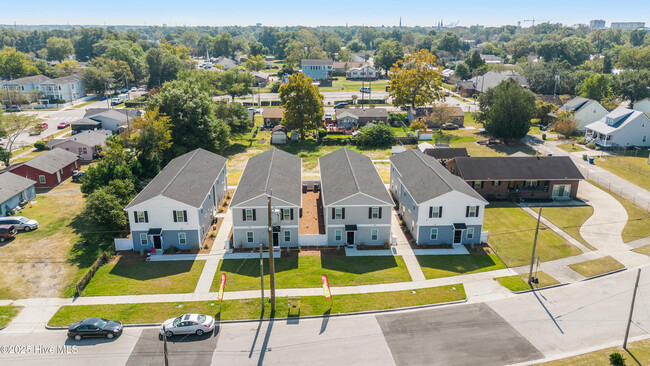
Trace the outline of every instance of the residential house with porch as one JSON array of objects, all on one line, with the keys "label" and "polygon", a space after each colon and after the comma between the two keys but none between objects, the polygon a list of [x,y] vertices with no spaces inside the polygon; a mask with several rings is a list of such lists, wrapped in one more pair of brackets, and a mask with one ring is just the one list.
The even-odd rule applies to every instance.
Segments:
[{"label": "residential house with porch", "polygon": [[318,159],[321,178],[321,193],[327,240],[328,245],[346,245],[352,247],[359,245],[383,245],[390,242],[392,216],[391,211],[394,204],[377,170],[369,157],[345,148],[341,148]]},{"label": "residential house with porch", "polygon": [[563,113],[572,113],[573,117],[576,122],[576,129],[579,131],[585,131],[586,126],[603,118],[608,112],[601,104],[594,100],[582,97],[575,97],[560,107],[556,113],[550,115],[556,118]]},{"label": "residential house with porch", "polygon": [[86,162],[92,161],[96,157],[102,146],[104,146],[106,139],[110,135],[110,131],[101,130],[97,131],[88,130],[68,137],[63,139],[52,139],[47,142],[46,146],[51,149],[58,148],[75,153],[77,153],[80,160]]},{"label": "residential house with porch", "polygon": [[353,80],[376,80],[378,77],[378,73],[376,69],[368,64],[362,66],[348,69],[346,73],[346,79]]},{"label": "residential house with porch", "polygon": [[399,213],[414,239],[418,245],[426,245],[449,244],[455,245],[480,243],[485,209],[487,201],[460,178],[450,173],[433,157],[425,154],[415,149],[411,149],[401,153],[391,156],[390,190],[398,204]]},{"label": "residential house with porch", "polygon": [[353,127],[360,127],[372,122],[387,122],[388,118],[388,111],[384,108],[346,108],[336,113],[336,122],[337,126],[349,129]]},{"label": "residential house with porch", "polygon": [[77,154],[72,152],[61,149],[54,149],[13,167],[10,167],[9,171],[20,176],[36,181],[35,188],[50,188],[54,187],[64,180],[72,176],[73,171],[80,168],[80,162]]},{"label": "residential house with porch", "polygon": [[452,173],[462,178],[477,192],[483,197],[489,200],[512,200],[516,202],[523,200],[567,200],[576,198],[579,182],[584,178],[569,156],[509,156],[507,157],[460,157],[447,161],[446,168]]},{"label": "residential house with porch", "polygon": [[268,128],[273,127],[281,123],[284,113],[284,108],[264,108],[262,111],[262,115],[264,126]]},{"label": "residential house with porch", "polygon": [[299,225],[302,203],[301,158],[276,148],[272,148],[249,159],[247,163],[231,202],[230,207],[233,221],[232,248],[258,248],[260,244],[269,245],[268,200],[271,196],[272,218],[272,241],[274,247],[294,247],[299,245]]},{"label": "residential house with porch", "polygon": [[348,70],[355,68],[358,68],[362,66],[368,64],[364,62],[346,62],[336,61],[334,62],[333,63],[332,72],[332,76],[345,76]]},{"label": "residential house with porch", "polygon": [[51,80],[50,78],[44,75],[37,75],[5,81],[0,81],[0,85],[4,91],[13,91],[25,93],[29,93],[35,90],[39,90],[39,87],[41,83]]},{"label": "residential house with porch", "polygon": [[302,59],[301,62],[301,71],[305,76],[310,77],[315,81],[331,79],[333,68],[333,60],[313,59]]},{"label": "residential house with porch", "polygon": [[165,167],[124,209],[128,213],[133,249],[151,251],[154,247],[156,253],[161,253],[173,246],[179,250],[196,248],[200,248],[208,233],[227,190],[227,179],[226,158],[199,148],[171,160]]},{"label": "residential house with porch", "polygon": [[585,136],[586,142],[593,142],[602,147],[607,148],[619,146],[624,147],[629,147],[633,146],[644,147],[650,146],[650,118],[644,112],[623,107],[618,107],[596,122],[590,124],[585,127]]},{"label": "residential house with porch", "polygon": [[39,86],[39,89],[43,97],[52,100],[64,100],[66,103],[86,96],[85,83],[83,77],[79,74],[73,74],[71,75],[62,77],[42,82]]},{"label": "residential house with porch", "polygon": [[7,172],[3,173],[0,173],[0,217],[8,216],[12,214],[13,210],[25,203],[34,199],[35,197],[35,181],[31,179],[26,178]]}]

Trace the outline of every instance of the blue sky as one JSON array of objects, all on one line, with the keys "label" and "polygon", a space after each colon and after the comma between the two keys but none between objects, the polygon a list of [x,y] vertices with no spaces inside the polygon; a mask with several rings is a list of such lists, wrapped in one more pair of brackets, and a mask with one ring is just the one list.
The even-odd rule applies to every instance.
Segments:
[{"label": "blue sky", "polygon": [[[144,25],[160,24],[193,26],[200,25],[251,25],[257,23],[274,26],[291,25],[374,25],[397,25],[401,16],[403,25],[414,26],[431,26],[441,19],[446,23],[459,21],[459,25],[475,25],[498,26],[534,18],[539,22],[549,21],[571,25],[580,23],[587,24],[592,19],[605,19],[608,27],[611,21],[644,21],[650,25],[650,1],[634,0],[603,1],[599,0],[521,0],[517,1],[495,0],[403,0],[344,1],[338,0],[318,1],[270,0],[227,1],[219,0],[140,0],[128,1],[30,0],[28,9],[23,2],[12,0],[3,0],[0,15],[0,24],[55,24],[108,25],[115,24]],[[522,22],[523,27],[531,23]]]}]

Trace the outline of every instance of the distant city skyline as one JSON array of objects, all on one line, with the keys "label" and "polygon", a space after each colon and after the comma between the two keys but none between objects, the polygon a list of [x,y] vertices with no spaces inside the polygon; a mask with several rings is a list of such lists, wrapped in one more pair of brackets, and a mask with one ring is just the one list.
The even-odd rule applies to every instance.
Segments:
[{"label": "distant city skyline", "polygon": [[194,26],[247,26],[259,23],[270,26],[347,26],[398,26],[401,17],[403,26],[417,26],[432,27],[442,20],[445,25],[456,23],[460,26],[482,25],[487,26],[516,25],[520,22],[522,27],[529,27],[535,18],[535,24],[546,22],[561,23],[566,25],[587,24],[594,19],[604,19],[608,28],[614,22],[647,22],[650,15],[650,1],[620,0],[613,5],[611,1],[593,0],[519,2],[514,7],[512,1],[500,0],[467,0],[461,3],[455,2],[435,3],[429,0],[413,0],[400,3],[386,0],[377,0],[371,3],[334,0],[319,3],[315,2],[305,3],[292,0],[268,1],[253,0],[243,3],[233,2],[225,4],[206,0],[183,1],[149,0],[115,4],[66,0],[58,0],[53,7],[51,1],[32,0],[28,10],[23,3],[13,1],[2,5],[0,24],[11,25],[76,25],[143,25]]}]

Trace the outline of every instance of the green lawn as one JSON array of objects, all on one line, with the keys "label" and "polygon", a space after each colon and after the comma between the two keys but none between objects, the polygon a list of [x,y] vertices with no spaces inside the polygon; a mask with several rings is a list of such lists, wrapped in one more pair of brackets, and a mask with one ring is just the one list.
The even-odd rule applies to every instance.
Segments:
[{"label": "green lawn", "polygon": [[[319,92],[333,92],[337,91],[358,92],[358,99],[361,99],[361,95],[360,91],[362,84],[368,87],[370,83],[365,81],[365,84],[360,81],[346,80],[344,76],[339,76],[338,80],[334,80],[331,87],[319,87]],[[388,80],[377,80],[371,82],[371,91],[385,91],[386,85],[388,85]],[[369,98],[366,94],[364,98]],[[377,99],[374,96],[373,99]]]},{"label": "green lawn", "polygon": [[[520,208],[510,204],[492,202],[485,210],[484,229],[489,231],[488,241],[490,245],[506,263],[509,267],[513,267],[528,264],[531,257],[536,225],[536,220]],[[581,250],[572,245],[563,238],[540,223],[540,229],[537,243],[536,256],[540,256],[542,261],[548,261],[575,255],[582,254]]]},{"label": "green lawn", "polygon": [[615,352],[620,353],[625,359],[626,365],[650,365],[650,339],[646,339],[638,342],[628,343],[627,350],[622,347],[612,347],[572,357],[540,364],[544,366],[611,366],[609,359],[609,355]]},{"label": "green lawn", "polygon": [[94,103],[100,99],[97,97],[93,97],[87,101],[79,104],[74,105],[73,108],[81,108],[93,103]]},{"label": "green lawn", "polygon": [[542,213],[543,217],[547,219],[560,228],[572,237],[587,247],[592,250],[597,250],[584,240],[580,233],[580,228],[593,213],[593,208],[590,206],[581,206],[579,207],[547,207],[543,208]]},{"label": "green lawn", "polygon": [[638,156],[604,156],[595,160],[597,165],[626,180],[643,188],[650,191],[650,165],[647,164],[648,160],[648,150],[643,150],[638,153]]},{"label": "green lawn", "polygon": [[569,267],[580,274],[586,278],[589,278],[618,270],[625,268],[625,266],[610,256],[600,258],[583,262],[570,265]]},{"label": "green lawn", "polygon": [[[531,289],[530,285],[527,283],[528,279],[528,273],[524,274],[500,277],[495,278],[501,285],[514,292],[529,290]],[[559,284],[559,282],[544,272],[539,271],[535,274],[539,281],[539,284],[534,284],[534,288],[539,289]]]},{"label": "green lawn", "polygon": [[574,143],[566,143],[557,145],[555,146],[567,152],[588,151],[587,150],[578,144]]},{"label": "green lawn", "polygon": [[420,255],[416,256],[426,279],[438,278],[473,273],[491,271],[506,268],[504,264],[496,254],[478,255],[471,254],[469,255]]},{"label": "green lawn", "polygon": [[624,242],[628,242],[643,238],[650,236],[650,213],[635,205],[630,201],[615,194],[604,187],[599,185],[593,181],[588,181],[601,189],[607,192],[621,203],[627,212],[628,220],[621,235]]},{"label": "green lawn", "polygon": [[83,292],[81,296],[141,295],[147,294],[184,293],[193,292],[195,288],[206,261],[190,261],[144,262],[108,264],[101,267],[96,273]]},{"label": "green lawn", "polygon": [[[169,318],[175,317],[185,313],[200,313],[212,315],[217,319],[224,320],[259,319],[261,314],[260,299],[228,300],[227,291],[224,296],[226,300],[221,303],[217,301],[205,302],[159,303],[122,304],[112,305],[89,305],[67,306],[61,307],[48,323],[49,326],[67,326],[73,322],[90,316],[101,316],[105,318],[119,320],[127,324],[150,323],[159,323]],[[300,310],[299,314],[303,316],[335,314],[374,310],[382,310],[458,301],[466,299],[466,295],[462,284],[451,285],[413,290],[361,294],[341,295],[332,294],[333,298],[329,301],[322,296],[300,297]],[[288,297],[277,297],[276,302],[277,309],[275,314],[271,314],[269,301],[265,301],[265,308],[264,317],[288,317]],[[295,309],[292,314],[296,313]]]},{"label": "green lawn", "polygon": [[6,305],[8,306],[0,306],[0,328],[3,328],[7,326],[18,314],[21,311],[22,307],[18,306]]},{"label": "green lawn", "polygon": [[635,252],[646,255],[646,256],[650,256],[650,245],[647,245],[640,247],[633,250]]},{"label": "green lawn", "polygon": [[[275,259],[275,278],[276,288],[298,288],[321,287],[321,274],[327,274],[330,286],[347,286],[411,281],[411,279],[405,264],[401,256],[391,257],[367,257],[302,256],[290,258]],[[260,289],[259,266],[259,259],[225,259],[220,262],[219,268],[212,285],[211,291],[217,291],[222,273],[226,273],[227,278],[226,287],[227,291]],[[265,279],[265,287],[269,288],[269,261],[265,259],[264,267]]]}]

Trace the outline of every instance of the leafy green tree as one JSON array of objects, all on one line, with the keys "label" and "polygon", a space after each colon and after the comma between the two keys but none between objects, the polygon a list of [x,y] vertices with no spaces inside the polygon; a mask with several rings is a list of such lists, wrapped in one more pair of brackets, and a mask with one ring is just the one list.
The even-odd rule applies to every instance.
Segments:
[{"label": "leafy green tree", "polygon": [[94,45],[109,35],[104,28],[81,28],[78,33],[79,35],[74,40],[74,44],[76,59],[80,61],[87,61],[100,55],[94,52]]},{"label": "leafy green tree", "polygon": [[254,56],[260,55],[262,56],[267,55],[270,53],[269,49],[260,42],[255,41],[257,42],[250,42],[249,45],[249,55]]},{"label": "leafy green tree", "polygon": [[117,191],[123,191],[126,185],[130,184],[131,192],[133,191],[133,184],[122,181],[118,180],[112,180],[109,186],[102,187],[87,195],[85,202],[85,206],[83,216],[88,219],[91,223],[100,227],[118,231],[127,227],[128,221],[124,209],[125,205],[124,201]]},{"label": "leafy green tree", "polygon": [[279,95],[284,110],[283,125],[290,130],[298,130],[300,133],[300,139],[304,140],[306,132],[319,129],[322,125],[322,120],[324,115],[323,102],[323,95],[319,93],[318,88],[312,84],[312,79],[305,76],[302,72],[289,76],[288,82],[280,86]]},{"label": "leafy green tree", "polygon": [[645,37],[646,37],[646,31],[643,29],[636,29],[631,32],[630,33],[630,43],[631,43],[633,47],[638,47],[642,45],[643,45]]},{"label": "leafy green tree", "polygon": [[354,39],[347,43],[346,48],[352,52],[356,52],[355,53],[360,51],[365,50],[365,46],[363,43],[356,39]]},{"label": "leafy green tree", "polygon": [[185,31],[181,34],[180,41],[184,46],[191,48],[193,48],[197,47],[199,39],[199,35],[195,30],[189,29]]},{"label": "leafy green tree", "polygon": [[333,59],[337,53],[341,50],[341,42],[340,38],[336,37],[328,37],[325,42],[323,48],[325,52],[326,52],[329,58]]},{"label": "leafy green tree", "polygon": [[359,145],[364,148],[377,148],[391,146],[395,141],[395,134],[391,127],[383,123],[378,123],[376,124],[369,124],[361,128],[360,133],[356,138]]},{"label": "leafy green tree", "polygon": [[279,32],[276,28],[270,27],[264,27],[260,33],[258,39],[262,44],[265,47],[272,53],[274,52],[274,47],[276,46],[277,38]]},{"label": "leafy green tree", "polygon": [[129,66],[125,61],[115,60],[108,58],[98,57],[89,62],[83,72],[83,76],[86,83],[86,90],[104,93],[107,90],[111,89],[111,85],[115,89],[124,84],[126,77],[130,80],[134,80],[134,77]]},{"label": "leafy green tree", "polygon": [[[99,51],[104,50],[101,53],[102,57],[117,61],[122,61],[128,64],[130,72],[135,80],[144,80],[146,68],[145,58],[145,54],[140,45],[129,41],[111,41],[103,40],[95,45],[95,49]],[[125,80],[123,76],[121,80]]]},{"label": "leafy green tree", "polygon": [[629,100],[633,103],[648,97],[650,97],[650,74],[650,70],[626,70],[615,76],[613,86],[615,93],[621,96],[625,100]]},{"label": "leafy green tree", "polygon": [[413,108],[431,103],[442,98],[444,94],[441,87],[442,82],[439,68],[436,63],[436,57],[427,50],[423,49],[413,54],[407,56],[402,60],[398,60],[391,69],[390,74],[390,94],[393,100],[394,106],[400,106],[409,105]]},{"label": "leafy green tree", "polygon": [[0,78],[9,79],[13,79],[36,75],[40,72],[31,61],[28,55],[24,53],[16,51],[16,49],[11,47],[5,46],[0,51]]},{"label": "leafy green tree", "polygon": [[541,124],[546,125],[551,122],[552,118],[549,113],[557,111],[558,106],[552,103],[547,103],[540,99],[536,97],[535,104],[535,111],[534,118],[538,118]]},{"label": "leafy green tree", "polygon": [[165,82],[176,79],[178,73],[181,69],[183,65],[181,60],[178,56],[165,52],[157,48],[152,48],[147,51],[146,56],[147,69],[149,74],[147,84],[149,88],[156,86],[160,86]]},{"label": "leafy green tree", "polygon": [[251,73],[247,72],[242,72],[238,69],[234,68],[220,74],[220,77],[218,89],[223,93],[231,96],[233,103],[237,96],[249,94],[252,92],[252,86],[254,79]]},{"label": "leafy green tree", "polygon": [[242,133],[250,131],[250,126],[252,122],[248,115],[248,110],[240,103],[235,102],[229,103],[220,102],[216,103],[215,114],[217,119],[224,122],[225,124],[229,126],[232,133]]},{"label": "leafy green tree", "polygon": [[485,65],[485,61],[481,58],[481,56],[478,51],[475,50],[470,53],[470,55],[466,58],[465,62],[471,71],[473,71],[479,68],[484,65]]},{"label": "leafy green tree", "polygon": [[210,151],[219,152],[229,145],[229,130],[227,125],[216,118],[214,111],[214,104],[211,97],[209,85],[190,75],[185,78],[171,81],[164,84],[158,93],[151,98],[148,104],[148,108],[159,108],[159,112],[171,118],[172,126],[172,141],[171,156],[177,156],[198,148],[203,148]]},{"label": "leafy green tree", "polygon": [[452,53],[452,54],[456,54],[460,52],[462,48],[462,41],[459,36],[453,33],[449,32],[445,32],[442,36],[440,40],[439,39],[438,49]]},{"label": "leafy green tree", "polygon": [[9,159],[11,154],[14,149],[14,144],[19,135],[20,135],[32,128],[40,121],[36,115],[25,115],[13,113],[5,113],[0,110],[0,138],[4,138],[3,145],[0,151],[0,156],[2,156],[4,165],[9,167]]},{"label": "leafy green tree", "polygon": [[74,54],[74,47],[72,43],[69,39],[57,37],[52,37],[47,40],[46,48],[48,60],[62,61],[66,59],[70,56]]},{"label": "leafy green tree", "polygon": [[571,65],[576,66],[581,64],[585,61],[589,59],[590,55],[596,51],[593,46],[587,39],[579,37],[572,36],[567,38],[562,39],[561,43],[563,55],[563,59],[569,62]]},{"label": "leafy green tree", "polygon": [[512,53],[512,58],[516,60],[520,59],[522,57],[526,57],[531,53],[532,49],[532,45],[529,39],[522,38],[518,38],[509,44],[509,48]]},{"label": "leafy green tree", "polygon": [[387,75],[392,66],[404,55],[402,43],[392,40],[388,40],[379,44],[376,54],[374,58],[374,65],[380,69],[384,70],[385,74]]},{"label": "leafy green tree", "polygon": [[456,65],[456,67],[453,73],[457,76],[462,80],[467,80],[472,77],[471,71],[470,69],[465,62],[461,62]]},{"label": "leafy green tree", "polygon": [[556,120],[553,124],[553,130],[565,138],[569,137],[576,131],[577,127],[577,123],[574,117],[574,113],[562,113]]},{"label": "leafy green tree", "polygon": [[478,119],[484,126],[487,132],[496,138],[507,139],[520,139],[526,136],[530,128],[530,121],[534,114],[535,104],[535,96],[530,90],[524,89],[517,83],[512,80],[505,80],[495,87],[491,88],[485,93],[480,95],[479,100],[480,110],[477,114]]},{"label": "leafy green tree", "polygon": [[133,161],[133,155],[125,149],[124,141],[116,136],[110,136],[105,142],[106,148],[101,152],[102,158],[98,164],[89,166],[81,186],[81,192],[88,195],[106,186],[113,180],[118,180],[133,183],[136,179],[132,171]]},{"label": "leafy green tree", "polygon": [[258,71],[262,70],[266,68],[265,58],[261,55],[250,55],[247,59],[245,63],[245,66],[247,70],[252,71]]},{"label": "leafy green tree", "polygon": [[643,70],[650,69],[650,46],[647,46],[643,48],[628,48],[620,50],[617,66],[622,69]]},{"label": "leafy green tree", "polygon": [[613,83],[611,76],[606,74],[595,74],[585,79],[581,85],[579,95],[591,99],[593,99],[601,103],[605,100],[611,98],[613,95],[612,85]]},{"label": "leafy green tree", "polygon": [[172,145],[171,134],[171,118],[160,113],[158,108],[153,108],[145,111],[143,115],[135,118],[133,125],[133,130],[137,132],[132,136],[133,145],[140,167],[140,178],[152,178],[159,173],[163,166],[165,154]]},{"label": "leafy green tree", "polygon": [[233,43],[233,38],[231,34],[227,32],[224,32],[215,37],[213,47],[214,57],[218,57],[222,56],[226,57],[230,57],[234,54]]},{"label": "leafy green tree", "polygon": [[434,36],[430,35],[423,35],[416,39],[415,46],[415,50],[418,51],[422,49],[425,49],[429,51],[432,51],[434,47],[436,39]]}]

